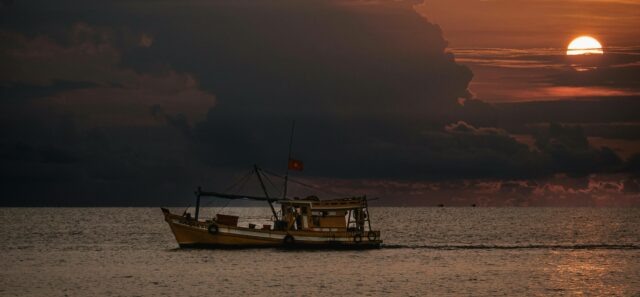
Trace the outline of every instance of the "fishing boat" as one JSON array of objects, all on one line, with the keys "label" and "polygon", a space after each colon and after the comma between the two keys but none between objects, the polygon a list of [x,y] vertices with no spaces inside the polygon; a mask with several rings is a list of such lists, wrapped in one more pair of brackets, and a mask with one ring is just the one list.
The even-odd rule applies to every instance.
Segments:
[{"label": "fishing boat", "polygon": [[[287,198],[287,187],[289,179],[289,170],[303,171],[303,162],[292,158],[292,148],[295,123],[293,121],[290,138],[287,169],[284,178],[283,194],[280,199],[269,195],[263,179],[269,175],[281,176],[261,170],[255,164],[250,174],[256,175],[265,196],[255,196],[203,191],[200,187],[195,191],[196,201],[194,218],[186,210],[180,215],[171,213],[168,209],[162,208],[165,220],[169,225],[180,247],[240,248],[257,247],[316,248],[351,248],[355,249],[378,248],[382,243],[379,231],[372,229],[367,196],[349,197],[327,200],[321,200],[314,196],[302,198]],[[238,226],[239,216],[217,213],[213,217],[205,219],[200,217],[200,208],[201,198],[217,198],[233,200],[244,199],[268,202],[272,215],[269,223],[260,225],[251,223],[246,226]],[[274,204],[279,205],[277,212]]]},{"label": "fishing boat", "polygon": [[[168,209],[162,208],[165,220],[169,225],[180,247],[187,248],[239,248],[262,247],[305,248],[341,248],[358,249],[377,248],[381,246],[380,231],[372,230],[367,196],[322,200],[314,196],[303,198],[279,198],[269,197],[261,177],[264,173],[255,166],[255,171],[266,196],[256,196],[208,192],[199,188],[195,191],[196,201],[194,217],[185,211],[182,215],[171,213]],[[272,213],[270,223],[261,225],[251,223],[246,226],[238,226],[239,216],[218,214],[210,218],[203,219],[200,215],[201,198],[209,197],[234,200],[241,199],[264,201],[269,205]],[[280,206],[277,212],[275,204]]]}]

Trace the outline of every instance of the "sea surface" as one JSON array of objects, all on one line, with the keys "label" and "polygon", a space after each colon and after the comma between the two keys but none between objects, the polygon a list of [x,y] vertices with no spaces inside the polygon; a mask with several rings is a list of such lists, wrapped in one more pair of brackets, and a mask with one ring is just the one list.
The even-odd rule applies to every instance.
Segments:
[{"label": "sea surface", "polygon": [[[384,245],[381,249],[364,251],[289,251],[277,249],[210,250],[179,249],[159,208],[0,208],[0,296],[385,296],[640,296],[640,209],[587,208],[396,208],[379,207],[370,209],[374,229],[381,229]],[[227,208],[222,212],[244,216],[241,223],[262,222],[270,216],[268,208]],[[218,209],[207,209],[202,212],[208,217]],[[171,209],[180,214],[184,209]]]}]

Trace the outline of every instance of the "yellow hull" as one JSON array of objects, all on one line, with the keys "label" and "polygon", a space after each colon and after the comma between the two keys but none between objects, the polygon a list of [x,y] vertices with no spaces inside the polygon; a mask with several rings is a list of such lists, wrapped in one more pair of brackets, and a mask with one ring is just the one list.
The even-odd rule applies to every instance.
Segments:
[{"label": "yellow hull", "polygon": [[187,220],[181,216],[175,215],[164,210],[165,220],[169,225],[180,247],[240,248],[261,247],[284,247],[307,248],[378,248],[382,242],[379,238],[379,232],[370,231],[366,235],[348,231],[340,232],[314,231],[308,230],[265,230],[216,224],[214,230],[209,229],[210,224],[201,221]]}]

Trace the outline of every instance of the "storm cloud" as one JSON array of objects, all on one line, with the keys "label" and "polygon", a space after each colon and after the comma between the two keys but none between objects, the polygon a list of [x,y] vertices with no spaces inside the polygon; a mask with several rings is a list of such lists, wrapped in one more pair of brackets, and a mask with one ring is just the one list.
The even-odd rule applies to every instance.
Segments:
[{"label": "storm cloud", "polygon": [[[337,186],[360,192],[364,187],[397,182],[439,184],[427,189],[467,191],[467,180],[500,181],[502,193],[531,194],[538,187],[521,180],[545,179],[562,173],[573,178],[587,178],[593,174],[628,174],[633,167],[610,148],[593,146],[579,125],[552,124],[532,126],[534,122],[558,122],[553,113],[562,114],[561,102],[549,110],[543,105],[494,105],[473,99],[468,87],[474,75],[449,52],[441,28],[416,13],[413,1],[192,1],[149,3],[145,1],[111,2],[18,2],[2,7],[0,61],[9,66],[0,69],[0,86],[2,97],[0,156],[0,174],[6,205],[136,205],[179,204],[189,200],[192,189],[199,184],[220,189],[254,163],[279,172],[286,164],[290,127],[296,121],[293,156],[306,162],[304,176],[312,182],[330,180]],[[521,142],[514,134],[524,132],[536,140],[533,145]],[[598,106],[579,105],[590,113]],[[520,113],[523,107],[539,111]],[[628,111],[633,119],[638,112]]]}]

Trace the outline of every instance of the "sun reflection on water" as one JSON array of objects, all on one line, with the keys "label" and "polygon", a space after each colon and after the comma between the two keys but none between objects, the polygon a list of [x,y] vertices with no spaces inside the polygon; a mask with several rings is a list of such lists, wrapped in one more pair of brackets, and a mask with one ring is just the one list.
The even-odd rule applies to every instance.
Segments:
[{"label": "sun reflection on water", "polygon": [[616,258],[615,254],[592,251],[576,251],[569,255],[565,252],[557,251],[553,253],[561,254],[561,262],[555,265],[551,265],[548,271],[549,277],[553,287],[559,291],[563,291],[571,295],[593,295],[626,296],[634,293],[632,287],[610,281],[615,277],[621,277],[621,275],[633,275],[633,267],[628,265],[620,266],[620,262],[612,261]]}]

